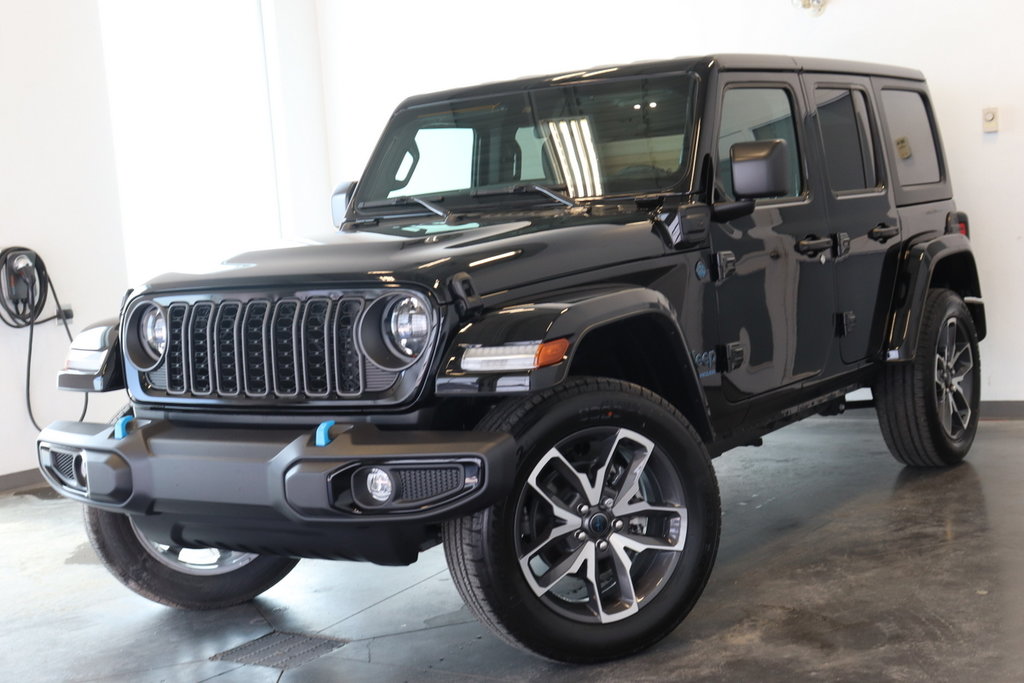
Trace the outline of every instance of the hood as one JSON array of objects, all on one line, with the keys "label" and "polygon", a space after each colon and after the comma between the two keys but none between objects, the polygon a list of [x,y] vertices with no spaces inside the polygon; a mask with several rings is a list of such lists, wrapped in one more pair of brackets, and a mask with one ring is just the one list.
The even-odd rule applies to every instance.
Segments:
[{"label": "hood", "polygon": [[376,232],[337,233],[320,244],[243,253],[206,272],[194,274],[170,273],[151,280],[142,291],[157,292],[190,291],[257,287],[264,288],[296,286],[306,288],[382,285],[411,285],[433,291],[440,302],[448,301],[447,282],[452,275],[462,272],[469,273],[479,294],[484,295],[566,275],[663,255],[668,248],[654,230],[648,214],[636,213],[610,217],[547,216],[542,219],[467,223],[452,226],[439,222],[387,222],[387,234]]}]

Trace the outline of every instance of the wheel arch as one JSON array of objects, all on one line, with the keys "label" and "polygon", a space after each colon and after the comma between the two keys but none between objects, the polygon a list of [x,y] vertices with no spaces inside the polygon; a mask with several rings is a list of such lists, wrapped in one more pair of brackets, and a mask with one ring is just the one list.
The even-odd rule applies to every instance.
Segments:
[{"label": "wheel arch", "polygon": [[948,234],[916,242],[905,249],[900,260],[900,271],[893,303],[888,322],[884,358],[890,361],[906,361],[913,360],[921,327],[923,309],[929,290],[933,288],[945,288],[956,292],[966,303],[980,340],[986,336],[987,327],[977,267],[968,238],[959,234]]},{"label": "wheel arch", "polygon": [[[571,376],[592,375],[632,382],[650,390],[666,399],[688,419],[707,444],[714,439],[706,398],[684,336],[664,294],[644,287],[625,286],[602,288],[547,296],[544,301],[509,305],[490,312],[459,330],[448,348],[447,360],[437,376],[434,392],[439,396],[490,396],[524,394],[541,390],[560,384]],[[474,373],[461,370],[462,354],[471,347],[550,341],[567,338],[569,345],[561,362],[532,370]]]},{"label": "wheel arch", "polygon": [[708,413],[707,403],[693,364],[692,357],[677,324],[666,316],[651,312],[647,312],[603,324],[587,331],[576,345],[568,370],[568,376],[595,375],[626,381],[646,388],[668,401],[689,420],[705,443],[710,443],[714,436]]}]

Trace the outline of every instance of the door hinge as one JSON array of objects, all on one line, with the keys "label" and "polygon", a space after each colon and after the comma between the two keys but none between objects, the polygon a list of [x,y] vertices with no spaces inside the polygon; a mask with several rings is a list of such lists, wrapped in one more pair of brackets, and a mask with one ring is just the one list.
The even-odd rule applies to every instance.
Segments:
[{"label": "door hinge", "polygon": [[855,329],[856,323],[856,315],[850,311],[835,314],[835,333],[836,337],[846,337]]},{"label": "door hinge", "polygon": [[731,342],[722,347],[717,351],[717,356],[720,372],[731,372],[741,367],[745,359],[745,350],[742,342]]},{"label": "door hinge", "polygon": [[849,234],[845,232],[841,232],[833,235],[833,246],[835,259],[840,259],[849,253],[851,242]]},{"label": "door hinge", "polygon": [[729,277],[735,273],[737,260],[735,254],[730,251],[723,251],[715,254],[714,266],[715,270],[713,276],[715,281],[721,281]]}]

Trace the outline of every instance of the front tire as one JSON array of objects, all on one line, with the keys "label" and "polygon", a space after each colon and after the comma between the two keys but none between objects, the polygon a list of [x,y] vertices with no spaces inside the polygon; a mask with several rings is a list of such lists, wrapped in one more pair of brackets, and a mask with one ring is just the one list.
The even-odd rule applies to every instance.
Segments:
[{"label": "front tire", "polygon": [[[90,543],[104,565],[111,574],[132,591],[155,602],[177,608],[201,610],[227,607],[246,602],[273,586],[286,576],[297,563],[297,559],[209,548],[188,548],[169,546],[149,539],[139,530],[128,515],[84,505],[84,521]],[[132,405],[127,405],[112,418],[111,422],[132,414]]]},{"label": "front tire", "polygon": [[196,549],[173,547],[157,543],[145,537],[135,526],[128,515],[86,506],[84,510],[85,525],[91,545],[108,571],[132,591],[155,602],[178,608],[199,610],[223,608],[246,602],[273,586],[286,576],[297,563],[297,559],[208,548]]},{"label": "front tire", "polygon": [[621,657],[647,648],[670,633],[692,609],[708,580],[717,550],[720,530],[720,504],[717,483],[707,452],[689,423],[668,402],[635,385],[608,379],[576,379],[533,396],[503,404],[480,424],[478,429],[511,432],[520,446],[520,464],[512,494],[488,509],[445,524],[444,548],[456,587],[479,619],[507,642],[552,659],[570,662],[597,662]]},{"label": "front tire", "polygon": [[873,388],[881,430],[892,455],[903,464],[918,467],[948,467],[960,463],[968,453],[977,431],[981,379],[977,335],[971,315],[960,296],[948,289],[931,289],[926,299],[915,358],[912,362],[887,365]]}]

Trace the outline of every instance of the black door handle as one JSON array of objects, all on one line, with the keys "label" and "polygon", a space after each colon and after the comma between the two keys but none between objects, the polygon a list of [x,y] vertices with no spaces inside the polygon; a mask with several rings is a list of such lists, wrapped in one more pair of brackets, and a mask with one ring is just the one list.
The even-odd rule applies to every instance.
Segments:
[{"label": "black door handle", "polygon": [[810,256],[814,256],[832,248],[833,242],[831,238],[818,238],[814,236],[810,236],[798,241],[795,246],[796,250],[800,253]]},{"label": "black door handle", "polygon": [[889,226],[882,224],[871,229],[868,233],[868,237],[873,240],[883,243],[899,235],[900,230],[898,226]]}]

